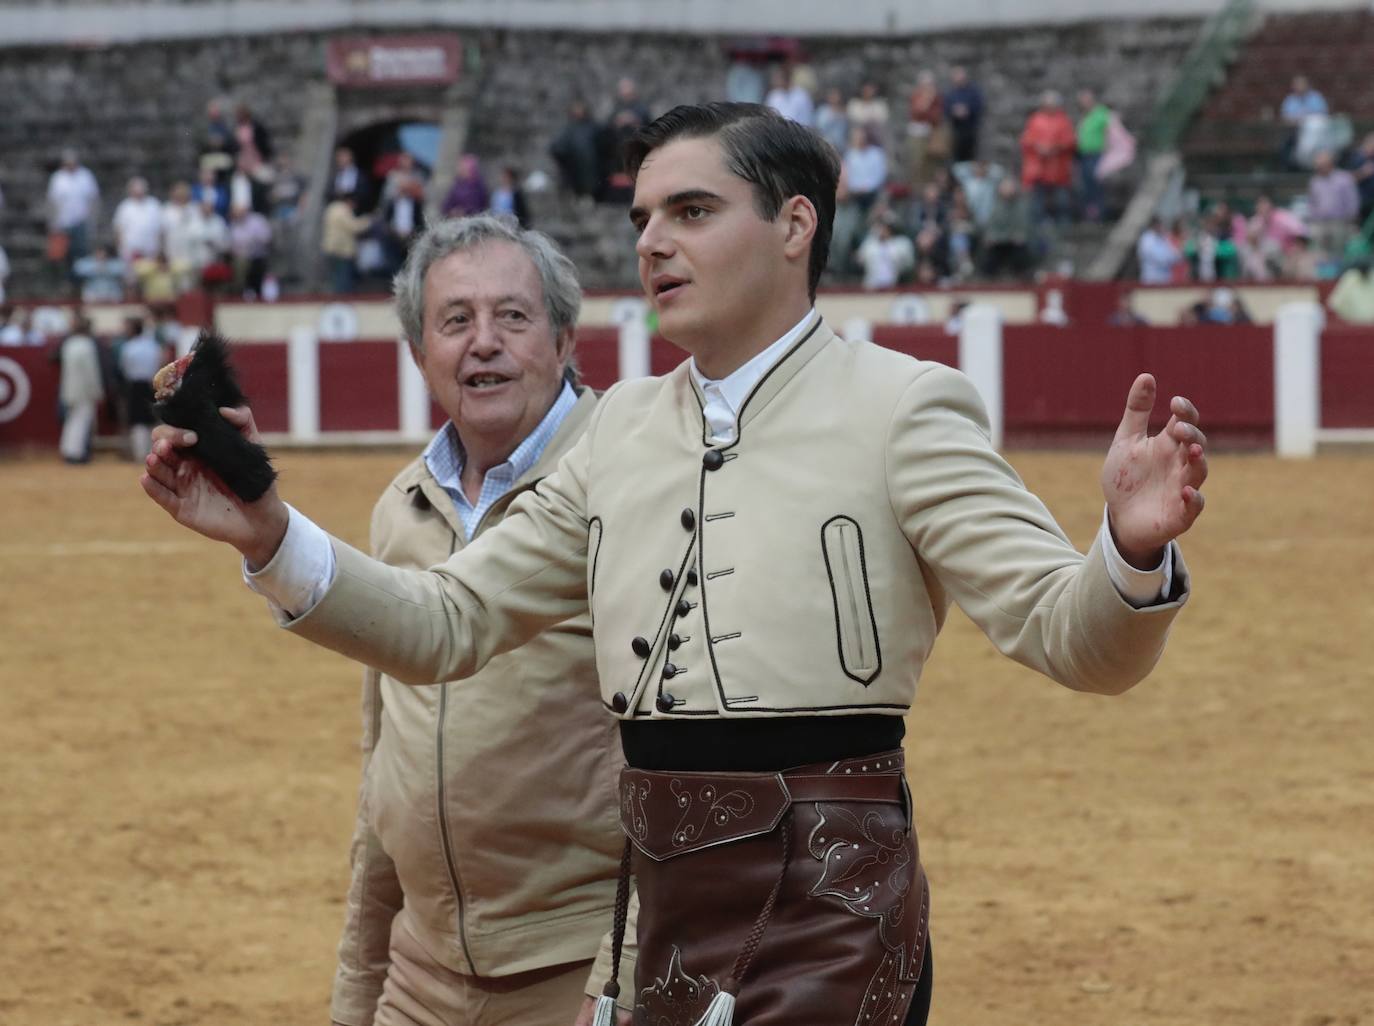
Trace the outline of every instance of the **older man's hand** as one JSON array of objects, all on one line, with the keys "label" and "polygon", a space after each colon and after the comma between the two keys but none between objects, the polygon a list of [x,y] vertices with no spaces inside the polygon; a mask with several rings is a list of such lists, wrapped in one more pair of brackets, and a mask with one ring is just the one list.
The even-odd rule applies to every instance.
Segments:
[{"label": "older man's hand", "polygon": [[[195,443],[195,433],[164,425],[153,430],[154,443],[140,482],[143,490],[177,522],[212,540],[228,542],[241,552],[255,570],[267,564],[285,536],[289,514],[274,485],[258,500],[249,504],[238,498],[211,472],[197,460],[179,451]],[[245,406],[237,409],[222,408],[219,413],[253,442],[260,441],[251,413]]]},{"label": "older man's hand", "polygon": [[1149,419],[1156,400],[1156,380],[1149,374],[1140,374],[1131,387],[1125,413],[1108,454],[1101,477],[1111,531],[1121,555],[1136,568],[1149,569],[1160,563],[1165,545],[1189,529],[1203,510],[1204,500],[1200,489],[1207,476],[1206,438],[1199,426],[1199,414],[1192,402],[1178,395],[1170,401],[1171,418],[1161,433],[1151,437],[1148,433]]}]

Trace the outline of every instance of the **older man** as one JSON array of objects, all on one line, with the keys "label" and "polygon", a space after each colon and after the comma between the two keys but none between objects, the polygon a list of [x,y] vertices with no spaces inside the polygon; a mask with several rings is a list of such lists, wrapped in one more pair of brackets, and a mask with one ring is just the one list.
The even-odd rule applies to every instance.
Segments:
[{"label": "older man", "polygon": [[[1107,508],[1098,538],[1082,556],[991,445],[978,393],[958,372],[834,335],[813,308],[832,224],[839,159],[816,133],[753,104],[677,107],[644,128],[629,151],[640,276],[664,334],[693,356],[667,377],[624,382],[605,397],[556,474],[519,500],[498,530],[429,572],[386,567],[331,538],[271,493],[252,505],[225,504],[196,463],[176,454],[185,434],[169,431],[158,442],[142,487],[179,521],[236,546],[292,631],[414,681],[466,678],[541,631],[591,611],[603,707],[619,719],[626,758],[621,809],[640,901],[635,1009],[642,1022],[668,1025],[924,1024],[930,1001],[929,892],[920,864],[900,746],[919,677],[952,599],[1009,655],[1077,690],[1119,693],[1150,671],[1188,587],[1175,539],[1201,513],[1205,458],[1196,409],[1180,396],[1164,434],[1147,436],[1155,381],[1139,376],[1102,474]],[[529,688],[516,715],[562,719],[573,712]]]},{"label": "older man", "polygon": [[[621,764],[614,724],[599,711],[590,619],[582,614],[499,656],[465,684],[406,687],[375,668],[365,671],[363,691],[363,780],[351,853],[353,870],[330,1016],[340,1026],[569,1026],[580,1013],[590,1019],[589,978],[599,991],[611,964],[591,968],[613,909],[621,850],[614,786]],[[593,393],[577,386],[571,367],[581,293],[574,268],[545,235],[481,216],[437,223],[418,238],[394,284],[398,317],[431,394],[450,419],[383,492],[373,512],[370,543],[376,557],[398,567],[426,568],[481,542],[517,497],[533,491],[582,435],[597,403]]]},{"label": "older man", "polygon": [[[353,871],[331,1015],[342,1026],[494,1026],[506,1023],[570,1026],[583,1003],[591,966],[613,905],[620,842],[615,819],[615,777],[621,763],[613,725],[598,710],[589,620],[584,615],[500,657],[465,686],[406,687],[373,668],[365,672],[363,695],[364,777],[352,850]],[[487,216],[442,222],[418,237],[395,283],[397,314],[432,395],[450,418],[431,442],[385,489],[374,511],[370,542],[377,557],[393,565],[420,568],[442,562],[501,521],[514,498],[535,488],[581,435],[597,401],[571,371],[580,290],[574,268],[547,237]],[[555,718],[529,714],[529,686]]]}]

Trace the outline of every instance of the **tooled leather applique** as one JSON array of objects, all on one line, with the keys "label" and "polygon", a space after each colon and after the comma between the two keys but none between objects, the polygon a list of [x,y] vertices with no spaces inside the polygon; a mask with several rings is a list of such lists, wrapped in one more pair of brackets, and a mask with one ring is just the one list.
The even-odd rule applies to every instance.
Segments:
[{"label": "tooled leather applique", "polygon": [[[876,920],[885,954],[870,980],[854,1026],[893,1026],[905,1016],[924,956],[923,935],[928,909],[924,878],[907,843],[905,816],[900,808],[876,806],[857,814],[847,807],[816,803],[820,821],[809,837],[808,847],[813,858],[822,863],[821,874],[809,892],[814,896],[838,899],[851,913]],[[906,914],[907,897],[914,883],[921,888],[921,904],[914,920]]]},{"label": "tooled leather applique", "polygon": [[718,984],[705,976],[690,976],[682,967],[680,950],[674,946],[665,978],[655,978],[653,985],[641,990],[636,1010],[636,1026],[694,1026],[705,1014],[712,1001],[720,991]]},{"label": "tooled leather applique", "polygon": [[628,768],[621,777],[621,821],[626,833],[641,851],[658,861],[714,845],[767,833],[775,828],[790,804],[787,790],[778,774],[741,784],[739,778],[687,774],[675,775],[655,792],[655,782]]},{"label": "tooled leather applique", "polygon": [[877,919],[883,944],[889,951],[909,953],[921,924],[907,922],[906,901],[918,871],[908,842],[904,812],[897,806],[872,806],[858,813],[847,807],[817,803],[820,820],[808,840],[810,854],[822,864],[821,874],[809,892],[814,896],[834,897],[856,915]]}]

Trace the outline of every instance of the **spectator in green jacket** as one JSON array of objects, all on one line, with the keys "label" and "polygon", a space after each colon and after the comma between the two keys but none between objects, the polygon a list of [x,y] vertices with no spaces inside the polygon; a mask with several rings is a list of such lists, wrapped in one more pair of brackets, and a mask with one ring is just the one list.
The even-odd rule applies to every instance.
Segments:
[{"label": "spectator in green jacket", "polygon": [[1102,220],[1104,200],[1102,185],[1097,173],[1099,163],[1106,148],[1111,111],[1107,105],[1098,100],[1092,90],[1084,89],[1078,93],[1078,102],[1082,114],[1077,125],[1077,160],[1080,182],[1080,207],[1083,219],[1096,222]]}]

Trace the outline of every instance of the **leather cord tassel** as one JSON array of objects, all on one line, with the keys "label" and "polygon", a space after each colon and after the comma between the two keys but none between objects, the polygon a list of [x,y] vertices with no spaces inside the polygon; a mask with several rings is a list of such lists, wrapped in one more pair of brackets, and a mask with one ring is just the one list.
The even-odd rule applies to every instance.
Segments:
[{"label": "leather cord tassel", "polygon": [[731,1026],[735,1008],[735,999],[734,995],[722,990],[712,1000],[702,1018],[698,1020],[696,1026]]},{"label": "leather cord tassel", "polygon": [[616,998],[602,994],[596,1001],[592,1026],[615,1026],[617,1005]]},{"label": "leather cord tassel", "polygon": [[612,976],[603,989],[603,994],[596,1001],[592,1026],[616,1026],[617,1000],[620,994],[619,976],[624,937],[627,922],[631,868],[631,845],[627,837],[623,847],[618,881],[612,935]]}]

